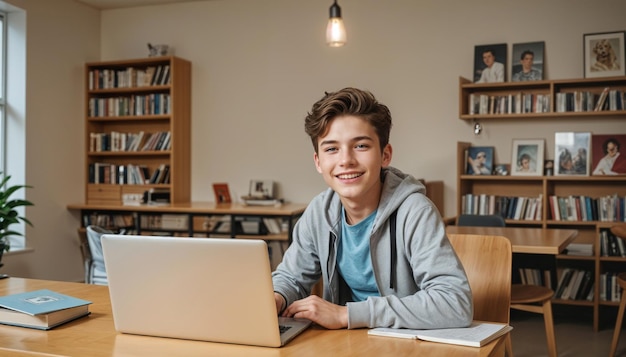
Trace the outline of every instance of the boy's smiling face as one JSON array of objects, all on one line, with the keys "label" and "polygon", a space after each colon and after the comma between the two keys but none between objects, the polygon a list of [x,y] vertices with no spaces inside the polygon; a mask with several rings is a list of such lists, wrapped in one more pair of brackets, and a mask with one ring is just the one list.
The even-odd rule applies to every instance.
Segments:
[{"label": "boy's smiling face", "polygon": [[349,115],[336,117],[331,123],[326,133],[317,139],[318,153],[313,154],[317,171],[322,175],[327,185],[339,195],[344,205],[374,207],[378,205],[381,186],[380,174],[381,168],[389,166],[392,154],[392,149],[388,143],[381,153],[379,138],[373,126],[365,120],[355,116]]}]

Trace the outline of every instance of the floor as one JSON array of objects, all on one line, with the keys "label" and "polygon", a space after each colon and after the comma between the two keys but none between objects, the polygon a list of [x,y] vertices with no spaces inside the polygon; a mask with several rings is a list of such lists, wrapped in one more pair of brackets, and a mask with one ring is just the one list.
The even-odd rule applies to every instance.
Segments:
[{"label": "floor", "polygon": [[[617,308],[607,311],[602,319],[600,332],[593,332],[593,320],[591,314],[583,310],[590,310],[583,308],[554,306],[555,329],[558,355],[563,357],[584,356],[608,356],[614,329],[615,317],[617,313]],[[548,356],[542,315],[519,311],[511,310],[511,324],[514,328],[512,332],[513,354],[517,357],[535,357]],[[616,356],[626,356],[626,328],[622,328]]]}]

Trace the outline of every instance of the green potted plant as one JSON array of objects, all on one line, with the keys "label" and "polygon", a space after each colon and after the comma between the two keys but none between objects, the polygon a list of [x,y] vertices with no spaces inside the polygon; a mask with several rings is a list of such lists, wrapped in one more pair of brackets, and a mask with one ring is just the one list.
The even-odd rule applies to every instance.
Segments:
[{"label": "green potted plant", "polygon": [[10,237],[16,235],[20,236],[24,234],[10,229],[11,225],[18,223],[20,220],[32,226],[32,223],[26,218],[20,215],[16,208],[22,206],[32,206],[33,203],[24,199],[11,199],[11,196],[17,191],[23,188],[31,188],[31,186],[25,185],[17,185],[9,186],[10,175],[5,175],[1,171],[2,180],[0,183],[0,261],[4,252],[9,251],[10,247]]}]

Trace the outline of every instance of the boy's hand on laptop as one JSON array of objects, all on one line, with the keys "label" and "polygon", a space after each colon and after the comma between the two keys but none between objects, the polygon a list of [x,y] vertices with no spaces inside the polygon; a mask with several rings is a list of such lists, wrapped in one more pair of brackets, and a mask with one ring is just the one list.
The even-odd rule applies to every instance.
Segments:
[{"label": "boy's hand on laptop", "polygon": [[346,328],[348,324],[347,307],[334,304],[323,299],[316,295],[311,295],[311,296],[294,302],[283,311],[282,316],[287,317],[304,318],[312,321],[328,329],[335,329]]}]

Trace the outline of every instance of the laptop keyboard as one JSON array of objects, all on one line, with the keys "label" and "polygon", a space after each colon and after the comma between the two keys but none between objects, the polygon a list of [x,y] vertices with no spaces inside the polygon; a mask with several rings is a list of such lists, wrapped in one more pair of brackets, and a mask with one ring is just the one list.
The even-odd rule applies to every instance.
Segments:
[{"label": "laptop keyboard", "polygon": [[289,330],[292,326],[283,325],[279,325],[279,330],[280,334],[282,334]]}]

